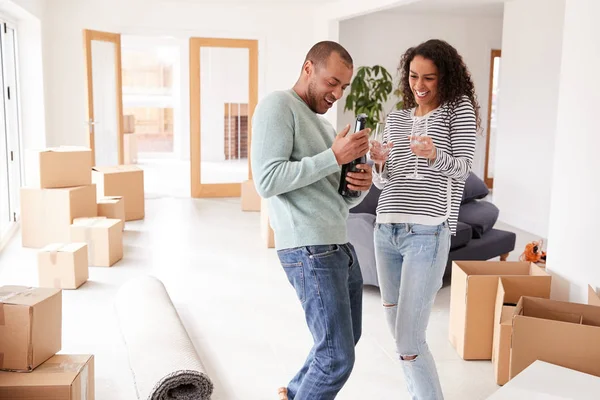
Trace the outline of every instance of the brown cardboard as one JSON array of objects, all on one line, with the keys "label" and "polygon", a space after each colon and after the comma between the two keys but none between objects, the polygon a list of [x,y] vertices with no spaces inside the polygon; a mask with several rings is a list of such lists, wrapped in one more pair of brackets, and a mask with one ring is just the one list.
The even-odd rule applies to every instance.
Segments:
[{"label": "brown cardboard", "polygon": [[74,218],[85,217],[93,217],[97,215],[96,192],[95,185],[82,186],[65,188],[49,189],[21,188],[20,202],[21,206],[21,231],[23,247],[34,248],[41,248],[51,243],[64,242],[70,242],[70,226]]},{"label": "brown cardboard", "polygon": [[25,372],[30,371],[61,350],[62,322],[62,293],[59,289],[49,288],[36,288],[20,286],[1,286],[0,291],[0,342],[1,362],[0,369]]},{"label": "brown cardboard", "polygon": [[55,355],[28,374],[9,372],[0,372],[0,400],[79,400],[95,400],[94,355],[61,355]]},{"label": "brown cardboard", "polygon": [[26,182],[28,187],[37,188],[56,188],[91,185],[92,152],[90,148],[74,146],[61,146],[39,150],[28,150],[26,157]]},{"label": "brown cardboard", "polygon": [[137,164],[138,160],[138,135],[133,133],[124,135],[124,164],[129,165],[133,164]]},{"label": "brown cardboard", "polygon": [[133,115],[123,115],[123,133],[126,134],[130,134],[135,132],[135,116]]},{"label": "brown cardboard", "polygon": [[97,185],[98,197],[113,196],[123,196],[125,203],[125,207],[126,221],[143,219],[145,215],[144,184],[144,177],[142,169],[134,165],[122,165],[113,167],[94,167],[92,170],[92,182]]},{"label": "brown cardboard", "polygon": [[101,267],[110,267],[123,258],[123,233],[120,226],[120,220],[101,217],[95,218],[79,218],[74,220],[71,226],[71,241],[76,242],[83,242],[87,243],[88,251],[88,259],[89,265]]},{"label": "brown cardboard", "polygon": [[124,230],[125,222],[125,200],[120,196],[113,196],[111,197],[104,197],[98,199],[98,216],[103,216],[107,218],[118,219],[122,222],[120,224],[121,230]]},{"label": "brown cardboard", "polygon": [[38,254],[38,266],[39,286],[42,287],[69,289],[76,289],[88,280],[89,275],[88,268],[88,251],[86,243],[72,243],[68,244],[60,243],[56,243],[44,247]]},{"label": "brown cardboard", "polygon": [[261,198],[258,194],[255,187],[253,180],[249,180],[241,183],[241,205],[242,211],[261,211]]},{"label": "brown cardboard", "polygon": [[600,295],[594,290],[592,286],[588,285],[588,304],[596,306],[600,306]]},{"label": "brown cardboard", "polygon": [[268,248],[275,248],[274,236],[274,232],[270,225],[270,221],[268,213],[268,200],[264,199],[261,199],[261,235],[264,242]]},{"label": "brown cardboard", "polygon": [[494,316],[499,276],[524,276],[532,281],[543,281],[550,282],[551,276],[543,269],[532,263],[524,262],[455,261],[452,268],[450,310],[449,339],[451,343],[461,357],[466,360],[490,360],[492,355]]},{"label": "brown cardboard", "polygon": [[571,369],[600,377],[600,307],[524,296],[522,297],[514,311],[510,369],[510,378],[513,378],[536,360],[540,360]]},{"label": "brown cardboard", "polygon": [[533,280],[528,276],[508,276],[498,278],[498,286],[495,306],[493,338],[492,359],[496,381],[498,385],[503,385],[507,383],[509,379],[510,347],[512,330],[512,319],[516,305],[522,296],[530,296],[544,298],[550,298],[551,286],[551,280],[546,279],[544,280],[537,279]]}]

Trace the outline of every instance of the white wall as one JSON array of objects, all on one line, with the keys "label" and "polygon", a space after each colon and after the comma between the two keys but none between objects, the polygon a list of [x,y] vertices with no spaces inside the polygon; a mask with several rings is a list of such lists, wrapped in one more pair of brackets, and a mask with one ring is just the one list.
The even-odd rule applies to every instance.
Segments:
[{"label": "white wall", "polygon": [[[52,0],[52,7],[48,8],[44,22],[44,32],[45,78],[47,82],[46,100],[48,119],[48,137],[51,144],[87,144],[87,131],[83,123],[85,119],[85,80],[82,32],[84,28],[138,35],[142,34],[166,35],[185,40],[189,37],[217,37],[259,39],[259,98],[274,90],[291,88],[298,77],[305,54],[314,42],[316,29],[312,17],[312,10],[305,7],[282,6],[271,4],[259,6],[221,6],[213,4],[197,4],[189,2],[132,0],[125,3],[118,0]],[[181,49],[186,58],[182,65],[182,87],[189,88],[189,67],[188,47]],[[186,102],[180,106],[189,111],[189,94],[185,91]],[[189,112],[186,116],[186,129],[189,133]],[[287,17],[291,12],[293,19]]]},{"label": "white wall", "polygon": [[[402,54],[410,47],[432,38],[444,39],[456,48],[463,57],[472,75],[481,109],[482,128],[486,129],[490,63],[491,50],[502,48],[502,16],[481,16],[471,15],[467,16],[428,14],[408,14],[401,12],[401,8],[394,12],[380,12],[347,20],[340,23],[340,43],[346,47],[355,61],[355,71],[359,66],[381,64],[398,82],[397,68]],[[478,147],[473,169],[479,176],[483,177],[485,150],[485,137],[482,133],[478,139]],[[344,112],[345,96],[338,104],[338,126],[343,126],[353,120],[354,116],[352,112]],[[392,109],[393,103],[391,100],[384,108],[388,112]]]},{"label": "white wall", "polygon": [[[516,0],[505,3],[504,22],[498,105],[498,126],[496,148],[496,160],[494,172],[494,202],[500,209],[500,219],[509,224],[542,237],[547,237],[554,148],[555,142],[562,43],[565,0]],[[539,11],[543,10],[543,18],[539,18]]]},{"label": "white wall", "polygon": [[600,193],[598,173],[600,169],[600,158],[597,153],[600,143],[597,115],[597,107],[600,102],[600,81],[594,78],[600,69],[600,53],[597,48],[600,29],[597,18],[600,13],[600,3],[596,0],[566,1],[562,58],[558,96],[558,113],[552,183],[547,268],[554,276],[552,298],[587,303],[587,284],[592,285],[595,289],[600,288],[600,270],[595,254],[599,238],[600,214],[597,209]]},{"label": "white wall", "polygon": [[46,0],[2,0],[0,3],[0,7],[7,5],[9,7],[16,6],[26,12],[39,19],[42,17],[46,4]]}]

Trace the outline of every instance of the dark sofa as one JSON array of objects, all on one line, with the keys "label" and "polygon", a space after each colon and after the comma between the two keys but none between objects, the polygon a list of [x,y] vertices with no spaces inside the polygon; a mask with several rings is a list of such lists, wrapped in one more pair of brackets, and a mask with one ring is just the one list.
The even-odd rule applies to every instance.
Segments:
[{"label": "dark sofa", "polygon": [[[487,260],[499,257],[504,261],[509,253],[514,250],[516,238],[514,233],[493,228],[498,216],[498,210],[495,205],[482,199],[488,195],[489,191],[483,182],[475,174],[471,174],[465,184],[456,235],[451,237],[451,247],[443,281],[448,282],[450,277],[452,260]],[[357,206],[350,210],[347,226],[349,240],[355,247],[363,275],[364,283],[368,285],[378,286],[373,237],[375,224],[377,202],[381,191],[373,186],[365,199]]]}]

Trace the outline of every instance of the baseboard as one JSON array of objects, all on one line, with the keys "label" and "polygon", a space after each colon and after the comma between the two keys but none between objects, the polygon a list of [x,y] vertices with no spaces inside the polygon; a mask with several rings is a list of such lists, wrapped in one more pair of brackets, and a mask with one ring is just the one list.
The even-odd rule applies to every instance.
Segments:
[{"label": "baseboard", "polygon": [[12,222],[9,228],[6,233],[6,234],[1,237],[0,238],[0,252],[2,252],[5,247],[9,244],[18,231],[20,226],[20,221],[16,221],[18,222]]}]

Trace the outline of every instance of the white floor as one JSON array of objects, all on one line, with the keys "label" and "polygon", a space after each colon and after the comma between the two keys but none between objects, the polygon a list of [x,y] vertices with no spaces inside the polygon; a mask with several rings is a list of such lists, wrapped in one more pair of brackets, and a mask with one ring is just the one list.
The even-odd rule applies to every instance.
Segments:
[{"label": "white floor", "polygon": [[[96,400],[132,400],[136,396],[113,307],[114,294],[122,283],[143,274],[154,274],[163,280],[216,387],[213,400],[261,400],[276,399],[276,388],[285,384],[303,362],[311,343],[300,306],[280,267],[274,250],[265,248],[259,234],[259,213],[241,213],[238,199],[199,200],[170,196],[151,196],[147,199],[145,220],[127,223],[124,239],[125,253],[123,260],[111,268],[90,268],[90,280],[77,291],[63,291],[63,353],[90,353],[96,356]],[[365,287],[363,336],[357,347],[357,361],[353,373],[338,399],[408,399],[401,371],[384,319],[377,288]],[[492,365],[489,361],[467,362],[460,359],[447,340],[449,287],[440,290],[428,329],[429,343],[437,363],[446,400],[484,399],[498,389],[494,382]],[[0,284],[37,285],[36,250],[22,248],[18,234],[0,255]],[[528,236],[520,234],[516,249],[522,249]],[[519,257],[516,250],[511,258]]]}]

